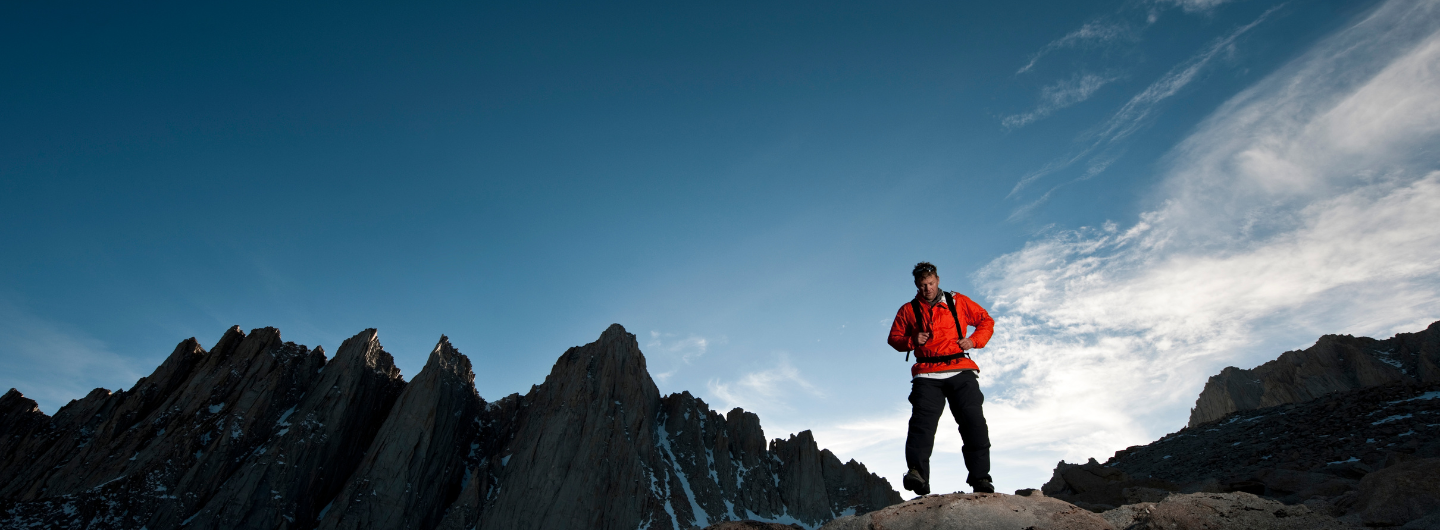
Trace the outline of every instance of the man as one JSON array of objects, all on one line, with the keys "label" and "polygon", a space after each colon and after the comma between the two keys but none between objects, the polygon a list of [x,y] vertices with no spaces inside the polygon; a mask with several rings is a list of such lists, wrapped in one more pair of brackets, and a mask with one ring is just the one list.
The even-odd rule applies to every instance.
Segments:
[{"label": "man", "polygon": [[[978,386],[978,365],[969,358],[968,350],[984,347],[993,333],[994,321],[983,308],[964,295],[941,291],[936,266],[922,261],[912,271],[917,292],[914,300],[902,306],[895,317],[887,342],[898,351],[914,351],[918,361],[911,367],[912,389],[909,398],[912,408],[905,451],[908,470],[903,480],[904,488],[921,495],[929,494],[930,460],[938,423],[947,399],[963,440],[962,453],[968,473],[966,481],[977,492],[994,492],[990,474],[988,429],[982,409],[984,397]],[[974,327],[974,332],[966,337],[966,327]]]}]

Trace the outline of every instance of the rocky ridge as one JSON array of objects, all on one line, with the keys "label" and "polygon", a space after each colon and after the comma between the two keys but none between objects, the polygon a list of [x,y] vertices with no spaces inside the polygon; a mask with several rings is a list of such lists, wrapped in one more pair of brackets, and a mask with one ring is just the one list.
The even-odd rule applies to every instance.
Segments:
[{"label": "rocky ridge", "polygon": [[[1177,495],[1245,494],[1293,507],[1349,525],[1427,527],[1423,521],[1440,521],[1440,384],[1428,364],[1440,343],[1440,322],[1422,332],[1398,335],[1388,341],[1342,336],[1325,336],[1312,348],[1287,354],[1250,372],[1230,368],[1210,380],[1195,409],[1243,394],[1237,373],[1241,373],[1278,404],[1260,407],[1256,401],[1230,400],[1245,406],[1217,419],[1189,426],[1151,443],[1121,450],[1105,462],[1060,463],[1043,493],[1110,516],[1116,510],[1133,512],[1136,505],[1178,499]],[[1184,513],[1213,513],[1215,509],[1196,507]]]},{"label": "rocky ridge", "polygon": [[722,416],[688,393],[660,396],[633,335],[614,324],[595,342],[562,354],[545,381],[528,392],[486,402],[475,390],[471,362],[442,337],[419,375],[405,383],[372,328],[345,341],[329,361],[322,351],[281,341],[278,329],[230,330],[207,352],[193,338],[182,342],[159,368],[128,391],[98,390],[48,416],[13,388],[0,399],[0,526],[35,528],[418,528],[692,528],[729,520],[759,520],[814,528],[840,515],[863,514],[901,501],[889,483],[853,460],[847,463],[817,446],[809,431],[767,442],[756,416],[737,408]]},{"label": "rocky ridge", "polygon": [[1402,333],[1384,340],[1346,335],[1324,335],[1311,348],[1283,353],[1278,358],[1251,369],[1228,367],[1209,379],[1192,410],[1188,425],[1193,428],[1222,418],[1234,412],[1308,401],[1329,394],[1394,383],[1419,384],[1440,382],[1440,320],[1417,333]]}]

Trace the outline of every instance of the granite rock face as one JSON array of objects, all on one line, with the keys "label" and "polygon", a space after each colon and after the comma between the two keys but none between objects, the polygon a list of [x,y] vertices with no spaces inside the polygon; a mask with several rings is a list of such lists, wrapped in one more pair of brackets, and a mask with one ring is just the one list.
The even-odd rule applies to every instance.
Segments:
[{"label": "granite rock face", "polygon": [[466,457],[474,458],[470,446],[479,431],[478,414],[483,403],[473,387],[474,376],[469,360],[453,348],[443,335],[419,375],[404,388],[354,473],[331,503],[320,510],[328,515],[321,518],[319,528],[323,530],[367,528],[411,529],[432,528],[439,523],[449,505],[459,494],[468,473]]},{"label": "granite rock face", "polygon": [[250,464],[239,469],[190,519],[186,527],[222,529],[261,526],[284,520],[286,526],[311,526],[317,517],[316,507],[337,494],[374,438],[386,416],[372,411],[390,409],[406,386],[393,362],[392,356],[381,348],[376,330],[368,329],[342,343],[334,359],[327,362],[318,381],[297,405],[281,414],[272,437],[248,458]]},{"label": "granite rock face", "polygon": [[1,471],[6,515],[55,527],[135,528],[176,528],[222,489],[224,481],[248,464],[247,460],[284,427],[279,426],[282,415],[295,406],[320,377],[324,353],[282,341],[274,328],[257,329],[248,336],[233,327],[208,354],[192,340],[183,341],[155,373],[139,381],[132,390],[112,393],[100,388],[60,409],[50,423],[17,443],[17,461]]},{"label": "granite rock face", "polygon": [[593,343],[566,351],[545,381],[527,393],[487,402],[476,392],[471,362],[442,337],[421,372],[407,385],[372,328],[344,342],[328,363],[323,352],[281,341],[277,329],[231,330],[208,352],[193,339],[183,341],[156,371],[125,392],[95,391],[49,417],[14,389],[0,397],[0,527],[157,529],[189,528],[286,529],[415,528],[689,528],[742,520],[814,528],[839,516],[869,512],[901,501],[889,484],[853,460],[845,463],[817,446],[809,431],[767,442],[757,416],[737,408],[722,416],[688,393],[659,396],[634,337],[615,324]]},{"label": "granite rock face", "polygon": [[990,493],[927,495],[908,502],[865,514],[839,518],[825,525],[822,530],[869,530],[874,529],[901,530],[988,530],[1011,529],[1058,530],[1111,530],[1111,525],[1100,516],[1065,502],[1040,495],[1018,496]]},{"label": "granite rock face", "polygon": [[1193,428],[1220,419],[1233,412],[1308,401],[1330,393],[1348,391],[1390,383],[1440,383],[1440,320],[1421,332],[1400,334],[1385,340],[1345,335],[1325,335],[1308,349],[1288,352],[1253,369],[1226,368],[1209,379],[1192,410],[1188,426]]}]

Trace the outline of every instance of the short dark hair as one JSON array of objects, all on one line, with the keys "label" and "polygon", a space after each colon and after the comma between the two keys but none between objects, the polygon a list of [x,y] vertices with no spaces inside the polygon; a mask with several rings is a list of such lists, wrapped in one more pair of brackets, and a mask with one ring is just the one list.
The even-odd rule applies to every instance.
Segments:
[{"label": "short dark hair", "polygon": [[920,282],[925,278],[933,275],[938,276],[937,268],[931,263],[922,261],[916,264],[912,272],[915,282]]}]

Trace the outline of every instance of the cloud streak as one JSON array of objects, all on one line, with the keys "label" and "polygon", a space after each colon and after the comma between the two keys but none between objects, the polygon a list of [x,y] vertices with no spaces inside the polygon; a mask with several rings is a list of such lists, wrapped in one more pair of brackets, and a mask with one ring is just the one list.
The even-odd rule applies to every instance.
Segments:
[{"label": "cloud streak", "polygon": [[1181,8],[1188,13],[1203,12],[1211,10],[1220,5],[1226,3],[1231,0],[1160,0],[1158,3],[1172,4]]},{"label": "cloud streak", "polygon": [[1026,113],[1009,116],[1002,120],[1002,125],[1008,129],[1018,128],[1048,116],[1054,112],[1087,100],[1101,87],[1118,79],[1114,77],[1109,77],[1092,74],[1081,74],[1042,88],[1039,106]]},{"label": "cloud streak", "polygon": [[1031,70],[1041,58],[1057,50],[1074,47],[1102,43],[1130,37],[1130,31],[1128,27],[1122,24],[1099,21],[1092,21],[1085,24],[1068,34],[1047,44],[1031,56],[1030,60],[1015,73],[1022,74]]},{"label": "cloud streak", "polygon": [[[1176,66],[1129,100],[1092,134],[1088,146],[1078,152],[1047,164],[1040,169],[1022,176],[1006,197],[1012,197],[1042,177],[1064,170],[1083,160],[1089,160],[1086,171],[1070,183],[1087,180],[1101,173],[1119,157],[1117,144],[1145,126],[1154,115],[1160,104],[1174,96],[1196,79],[1216,58],[1233,49],[1237,40],[1270,17],[1280,6],[1268,10],[1251,22],[1212,42],[1203,50]],[[1053,187],[1041,198],[1014,210],[1008,219],[1013,220],[1022,217],[1047,200],[1062,184]],[[1006,123],[1013,118],[1021,125],[1018,117],[1006,117]]]},{"label": "cloud streak", "polygon": [[684,366],[688,365],[706,354],[712,341],[704,337],[692,334],[682,338],[673,333],[663,333],[652,330],[650,340],[646,345],[646,350],[652,355],[659,354],[669,359],[672,367],[667,371],[655,374],[654,378],[662,382],[666,382]]},{"label": "cloud streak", "polygon": [[749,404],[757,409],[752,411],[765,415],[764,410],[789,410],[788,397],[800,393],[808,394],[815,397],[823,397],[824,393],[803,377],[798,369],[790,363],[788,356],[782,354],[775,365],[769,368],[748,373],[740,377],[737,381],[727,382],[717,379],[711,379],[707,384],[708,392],[722,411],[744,404]]}]

